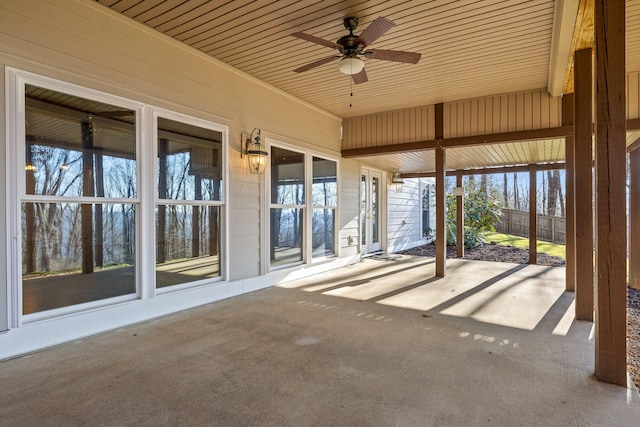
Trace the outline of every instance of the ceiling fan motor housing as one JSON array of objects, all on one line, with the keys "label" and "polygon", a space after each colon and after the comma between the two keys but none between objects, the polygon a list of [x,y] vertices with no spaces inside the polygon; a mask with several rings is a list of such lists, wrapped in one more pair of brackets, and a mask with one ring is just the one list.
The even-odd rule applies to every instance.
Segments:
[{"label": "ceiling fan motor housing", "polygon": [[359,22],[358,18],[354,17],[347,17],[343,19],[343,21],[344,27],[352,33],[357,27],[359,23]]}]

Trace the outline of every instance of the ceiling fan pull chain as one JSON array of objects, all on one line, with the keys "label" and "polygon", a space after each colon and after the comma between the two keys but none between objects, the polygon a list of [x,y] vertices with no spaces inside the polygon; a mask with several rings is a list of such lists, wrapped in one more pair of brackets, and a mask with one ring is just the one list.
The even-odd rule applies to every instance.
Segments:
[{"label": "ceiling fan pull chain", "polygon": [[349,107],[352,108],[353,89],[353,80],[350,75],[350,92]]}]

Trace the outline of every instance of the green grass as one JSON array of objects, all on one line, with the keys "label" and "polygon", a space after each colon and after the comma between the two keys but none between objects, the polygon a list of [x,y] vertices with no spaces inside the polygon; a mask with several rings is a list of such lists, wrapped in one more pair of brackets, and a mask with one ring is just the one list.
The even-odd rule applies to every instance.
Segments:
[{"label": "green grass", "polygon": [[[513,246],[519,248],[528,249],[529,245],[529,239],[524,237],[517,236],[494,232],[485,232],[485,236],[487,243],[494,241],[495,242],[500,245],[507,246]],[[537,243],[537,251],[539,252],[566,259],[565,245],[552,243],[538,240]]]}]

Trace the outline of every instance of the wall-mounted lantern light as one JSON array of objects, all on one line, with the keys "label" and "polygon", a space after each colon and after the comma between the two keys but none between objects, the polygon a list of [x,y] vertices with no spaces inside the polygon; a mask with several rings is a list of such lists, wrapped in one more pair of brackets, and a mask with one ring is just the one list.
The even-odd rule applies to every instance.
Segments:
[{"label": "wall-mounted lantern light", "polygon": [[392,187],[395,191],[396,192],[402,192],[402,188],[404,182],[399,171],[392,174]]},{"label": "wall-mounted lantern light", "polygon": [[[245,139],[246,135],[243,134],[243,144],[241,156],[247,158],[247,163],[251,174],[262,174],[266,168],[268,153],[260,142],[261,138],[260,133],[261,133],[260,129],[256,128],[251,133],[250,137]],[[254,139],[254,133],[256,134]]]}]

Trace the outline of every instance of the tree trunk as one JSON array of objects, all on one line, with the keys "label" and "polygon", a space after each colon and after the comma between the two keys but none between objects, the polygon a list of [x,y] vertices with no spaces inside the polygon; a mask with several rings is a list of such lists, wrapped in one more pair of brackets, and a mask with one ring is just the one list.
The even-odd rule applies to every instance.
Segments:
[{"label": "tree trunk", "polygon": [[503,175],[503,190],[504,208],[508,209],[509,205],[508,192],[508,180],[507,175],[505,172]]}]

